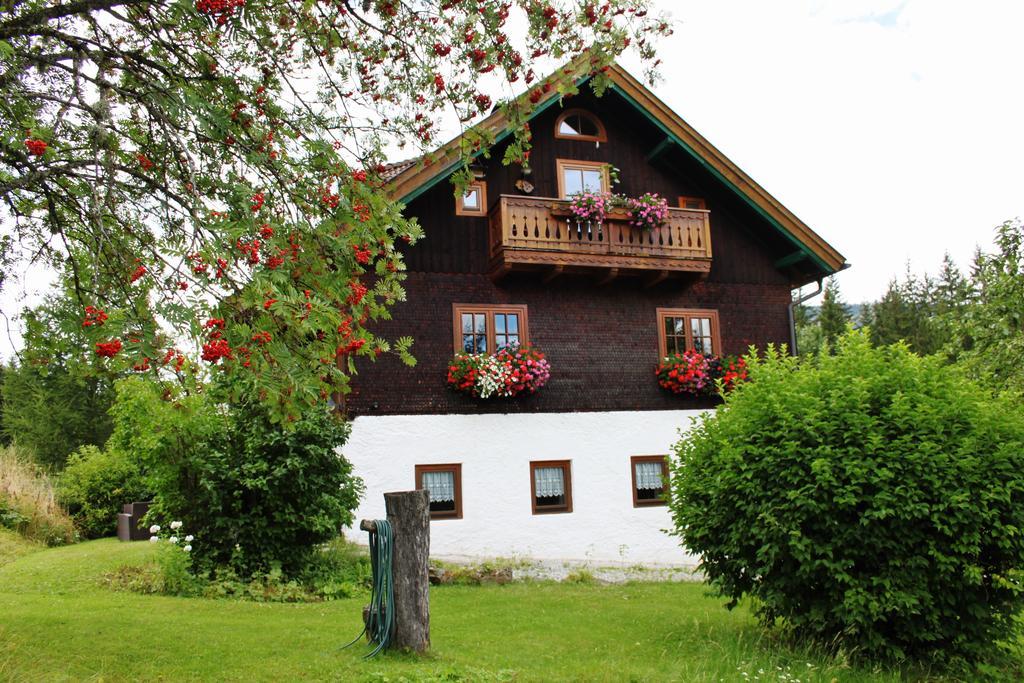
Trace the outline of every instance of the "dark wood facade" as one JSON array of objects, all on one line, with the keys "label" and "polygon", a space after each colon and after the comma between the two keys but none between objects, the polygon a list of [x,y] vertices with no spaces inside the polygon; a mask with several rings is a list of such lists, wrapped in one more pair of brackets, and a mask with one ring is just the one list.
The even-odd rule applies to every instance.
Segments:
[{"label": "dark wood facade", "polygon": [[[549,270],[495,274],[488,216],[505,195],[522,195],[515,182],[523,177],[520,167],[501,165],[502,149],[481,160],[487,199],[485,216],[457,215],[452,186],[446,178],[410,201],[406,211],[419,219],[427,237],[406,251],[408,300],[393,307],[393,319],[376,328],[384,336],[412,335],[418,364],[412,369],[387,356],[374,363],[361,361],[347,405],[351,414],[396,414],[680,409],[707,405],[663,392],[654,381],[654,369],[659,359],[658,308],[717,310],[720,330],[719,348],[725,353],[742,353],[750,346],[789,343],[788,309],[792,280],[775,264],[794,248],[760,215],[693,157],[665,142],[665,133],[614,90],[598,100],[585,88],[583,93],[541,113],[530,123],[534,144],[531,158],[533,197],[558,197],[557,159],[606,162],[618,168],[620,183],[611,189],[628,197],[657,192],[676,207],[679,196],[703,198],[709,212],[711,258],[705,272],[679,272],[666,279],[611,272],[607,267],[563,273]],[[452,304],[493,304],[526,305],[529,314],[530,342],[545,352],[552,365],[551,381],[537,395],[512,399],[477,400],[446,390],[445,375],[453,350]],[[555,138],[555,121],[563,109],[579,108],[597,115],[606,130],[607,142]]]}]

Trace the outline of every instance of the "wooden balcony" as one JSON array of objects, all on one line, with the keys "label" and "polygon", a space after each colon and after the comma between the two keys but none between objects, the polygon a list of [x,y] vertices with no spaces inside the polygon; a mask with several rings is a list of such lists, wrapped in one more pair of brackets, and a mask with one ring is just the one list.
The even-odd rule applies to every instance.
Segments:
[{"label": "wooden balcony", "polygon": [[509,195],[502,195],[489,215],[489,237],[492,277],[498,279],[513,270],[535,270],[544,272],[547,280],[563,273],[598,273],[604,282],[619,275],[647,275],[650,285],[677,274],[690,273],[703,277],[711,270],[711,249],[708,210],[670,208],[666,224],[648,232],[629,225],[629,214],[623,211],[610,213],[603,223],[580,222],[572,217],[567,200]]}]

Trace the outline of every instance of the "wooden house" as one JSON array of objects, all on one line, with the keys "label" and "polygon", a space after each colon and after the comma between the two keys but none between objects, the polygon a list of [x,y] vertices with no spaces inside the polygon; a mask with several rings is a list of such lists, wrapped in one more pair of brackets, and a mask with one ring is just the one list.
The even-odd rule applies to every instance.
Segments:
[{"label": "wooden house", "polygon": [[[577,96],[542,100],[530,121],[533,146],[528,170],[501,164],[506,122],[498,110],[479,125],[495,131],[499,141],[490,158],[478,158],[473,168],[476,179],[464,196],[455,197],[450,179],[458,160],[451,146],[441,149],[435,163],[394,165],[392,190],[424,228],[426,239],[407,251],[407,301],[397,304],[381,333],[414,336],[417,365],[410,369],[391,357],[360,368],[346,406],[355,421],[352,438],[344,450],[368,486],[358,517],[382,517],[384,491],[428,487],[432,497],[432,550],[435,554],[685,564],[689,559],[665,530],[671,523],[660,494],[665,457],[693,417],[715,406],[714,398],[689,398],[664,391],[655,380],[655,367],[666,354],[691,348],[714,354],[742,354],[751,346],[791,344],[791,291],[845,268],[845,259],[621,67],[611,67],[611,88],[599,99],[584,87]],[[550,381],[535,394],[478,399],[449,389],[445,377],[458,351],[491,352],[508,343],[529,343],[543,350],[550,364]],[[627,213],[611,211],[598,225],[574,220],[568,198],[581,191],[612,192],[634,197],[653,192],[669,200],[669,215],[660,227],[645,231],[630,224]]]}]

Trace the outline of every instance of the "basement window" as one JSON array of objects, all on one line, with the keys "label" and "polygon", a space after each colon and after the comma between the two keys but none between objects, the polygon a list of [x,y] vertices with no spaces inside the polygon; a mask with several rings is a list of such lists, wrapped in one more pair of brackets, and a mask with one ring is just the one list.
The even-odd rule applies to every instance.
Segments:
[{"label": "basement window", "polygon": [[431,519],[462,519],[462,511],[461,464],[439,464],[435,465],[415,465],[416,489],[426,489],[429,493],[429,506]]},{"label": "basement window", "polygon": [[630,460],[634,507],[665,505],[665,486],[668,476],[667,457],[660,455],[653,456],[633,456]]},{"label": "basement window", "polygon": [[530,463],[531,487],[531,501],[533,514],[559,513],[568,513],[572,511],[571,469],[569,460],[557,461],[534,461]]}]

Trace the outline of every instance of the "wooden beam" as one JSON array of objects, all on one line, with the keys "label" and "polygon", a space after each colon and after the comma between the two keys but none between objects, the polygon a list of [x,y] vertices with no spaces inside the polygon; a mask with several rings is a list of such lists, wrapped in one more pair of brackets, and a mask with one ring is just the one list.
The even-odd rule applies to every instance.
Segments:
[{"label": "wooden beam", "polygon": [[556,265],[547,272],[543,279],[543,284],[548,284],[564,272],[565,266],[563,265]]},{"label": "wooden beam", "polygon": [[503,263],[491,271],[490,276],[491,280],[496,283],[502,280],[511,270],[511,266],[507,263]]},{"label": "wooden beam", "polygon": [[644,288],[650,288],[660,283],[669,277],[670,271],[666,270],[660,270],[648,277],[644,282]]},{"label": "wooden beam", "polygon": [[614,267],[609,269],[605,272],[604,276],[599,279],[596,284],[598,286],[602,286],[608,284],[617,278],[619,274],[619,268]]},{"label": "wooden beam", "polygon": [[807,255],[805,251],[796,251],[775,261],[773,265],[777,268],[782,268],[794,265],[805,259]]},{"label": "wooden beam", "polygon": [[674,145],[674,141],[670,137],[666,137],[653,148],[646,156],[646,161],[651,162],[661,155]]}]

